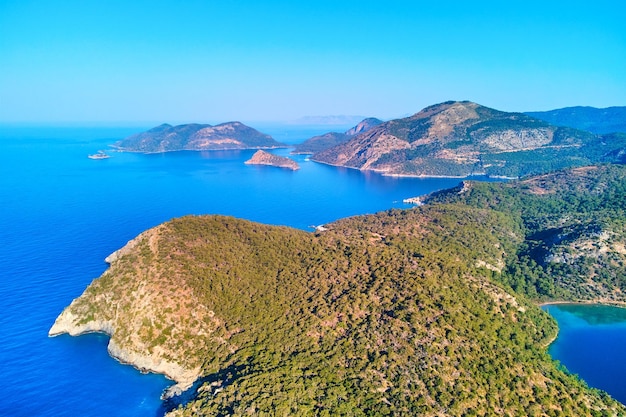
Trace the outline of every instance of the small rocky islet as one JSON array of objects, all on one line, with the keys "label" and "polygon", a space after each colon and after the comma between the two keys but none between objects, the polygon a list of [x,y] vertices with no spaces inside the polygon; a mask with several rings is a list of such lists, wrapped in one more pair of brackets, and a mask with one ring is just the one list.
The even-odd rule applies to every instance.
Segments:
[{"label": "small rocky islet", "polygon": [[249,160],[245,161],[245,164],[250,165],[265,165],[288,169],[295,171],[301,168],[300,167],[297,162],[287,157],[283,157],[278,155],[275,155],[263,150],[257,150]]}]

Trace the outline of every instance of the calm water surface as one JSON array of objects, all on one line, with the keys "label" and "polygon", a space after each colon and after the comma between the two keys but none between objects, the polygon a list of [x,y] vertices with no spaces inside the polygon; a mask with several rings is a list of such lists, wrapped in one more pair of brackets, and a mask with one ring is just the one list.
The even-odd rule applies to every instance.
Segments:
[{"label": "calm water surface", "polygon": [[626,361],[624,354],[626,347],[626,309],[622,308],[600,305],[563,304],[546,306],[543,308],[557,320],[559,327],[559,335],[555,342],[550,346],[549,351],[552,356],[559,361],[571,372],[577,374],[591,386],[605,390],[613,397],[626,405],[626,384],[623,379],[626,374]]}]

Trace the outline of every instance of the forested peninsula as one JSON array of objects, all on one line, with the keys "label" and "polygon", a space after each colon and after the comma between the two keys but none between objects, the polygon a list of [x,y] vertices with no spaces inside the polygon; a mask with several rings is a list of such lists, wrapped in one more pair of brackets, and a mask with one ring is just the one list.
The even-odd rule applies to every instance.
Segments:
[{"label": "forested peninsula", "polygon": [[625,415],[626,408],[601,391],[592,389],[557,365],[547,353],[547,346],[557,334],[557,325],[537,304],[552,300],[626,302],[626,166],[602,164],[505,183],[464,182],[463,186],[424,197],[422,206],[339,220],[314,233],[220,216],[191,216],[175,219],[147,231],[108,258],[111,267],[63,311],[49,334],[96,332],[109,333],[111,354],[143,369],[165,373],[185,387],[198,379],[190,401],[171,411],[171,416],[272,414],[277,415],[576,416]]}]

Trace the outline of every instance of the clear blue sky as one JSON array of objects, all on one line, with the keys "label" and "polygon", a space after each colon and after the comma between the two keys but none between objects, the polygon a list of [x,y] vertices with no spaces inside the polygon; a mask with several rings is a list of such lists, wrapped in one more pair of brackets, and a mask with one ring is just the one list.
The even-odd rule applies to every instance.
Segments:
[{"label": "clear blue sky", "polygon": [[447,100],[470,100],[505,111],[545,110],[576,105],[602,107],[626,105],[626,2],[619,0],[431,1],[265,1],[207,0],[203,1],[115,0],[0,0],[0,122],[162,122],[285,121],[308,115],[359,115],[392,118],[417,112],[425,106]]}]

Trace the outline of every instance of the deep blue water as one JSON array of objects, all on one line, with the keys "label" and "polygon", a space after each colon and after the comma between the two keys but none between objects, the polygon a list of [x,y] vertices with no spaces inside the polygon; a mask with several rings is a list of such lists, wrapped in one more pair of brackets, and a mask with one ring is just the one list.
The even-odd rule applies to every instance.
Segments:
[{"label": "deep blue water", "polygon": [[557,359],[571,372],[581,377],[588,385],[605,390],[614,398],[626,405],[626,384],[624,380],[626,373],[626,362],[624,355],[626,344],[626,309],[622,308],[600,305],[563,304],[565,305],[548,305],[543,308],[557,320],[559,327],[559,335],[555,342],[549,347],[549,351],[553,358]]},{"label": "deep blue water", "polygon": [[[296,172],[270,167],[247,166],[242,163],[254,152],[181,152],[149,155],[114,152],[109,160],[90,160],[87,156],[125,136],[143,129],[53,128],[17,128],[0,126],[0,299],[2,303],[0,357],[0,416],[157,416],[163,413],[160,394],[170,383],[160,375],[144,375],[111,359],[106,352],[107,337],[99,335],[47,337],[47,333],[57,315],[97,277],[106,269],[104,258],[144,230],[174,217],[190,214],[226,214],[266,223],[286,225],[304,229],[348,216],[404,206],[402,199],[457,185],[459,180],[391,178],[307,162],[304,156],[295,156],[302,168]],[[269,132],[284,142],[297,143],[323,130],[290,128],[283,131],[277,128]]]}]

